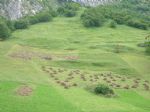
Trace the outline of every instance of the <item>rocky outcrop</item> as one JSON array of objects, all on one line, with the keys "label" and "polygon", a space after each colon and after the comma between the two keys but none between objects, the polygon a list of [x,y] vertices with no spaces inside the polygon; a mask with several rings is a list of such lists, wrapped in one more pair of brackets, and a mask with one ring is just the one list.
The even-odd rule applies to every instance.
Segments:
[{"label": "rocky outcrop", "polygon": [[42,4],[37,0],[1,0],[0,3],[0,15],[9,19],[14,20],[15,20],[22,17],[26,15],[32,15],[42,10],[43,8]]},{"label": "rocky outcrop", "polygon": [[104,4],[113,3],[116,1],[121,1],[119,0],[72,0],[72,1],[82,4],[80,5],[91,6],[104,5]]},{"label": "rocky outcrop", "polygon": [[[45,8],[47,6],[51,6],[55,8],[56,8],[58,4],[57,5],[57,1],[59,1],[66,2],[71,0],[69,0],[0,0],[0,16],[2,16],[9,19],[14,20],[15,20],[24,16],[29,15],[33,15]],[[84,6],[95,6],[109,3],[113,3],[115,1],[121,1],[119,0],[72,0],[73,1],[79,3]]]}]

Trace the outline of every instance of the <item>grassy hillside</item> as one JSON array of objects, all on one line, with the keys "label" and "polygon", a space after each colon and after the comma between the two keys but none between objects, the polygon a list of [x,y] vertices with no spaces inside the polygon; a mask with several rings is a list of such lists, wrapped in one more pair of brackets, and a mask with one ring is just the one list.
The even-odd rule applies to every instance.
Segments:
[{"label": "grassy hillside", "polygon": [[[0,111],[5,112],[56,112],[150,112],[150,91],[144,88],[143,84],[150,82],[150,57],[145,54],[145,49],[142,47],[138,47],[137,44],[145,42],[145,38],[150,32],[149,30],[141,30],[121,25],[120,25],[115,29],[110,28],[107,23],[102,28],[87,28],[83,27],[79,20],[79,16],[71,18],[57,17],[52,22],[39,24],[31,26],[29,29],[15,31],[10,39],[5,41],[0,41]],[[90,92],[86,89],[87,85],[99,83],[107,83],[101,78],[94,82],[90,82],[90,76],[99,73],[105,74],[110,73],[117,81],[113,81],[122,85],[118,88],[114,87],[113,88],[117,96],[113,98],[106,98],[102,96],[98,96]],[[73,79],[68,84],[77,83],[77,86],[64,89],[64,87],[57,83],[56,77],[63,81],[69,75],[67,74],[75,70],[79,70],[79,72],[84,74],[87,80],[84,81],[75,75]],[[138,88],[131,88],[133,81],[138,78],[140,80]],[[33,89],[28,88],[20,92],[20,90],[24,85]],[[123,83],[116,76],[127,79]],[[55,79],[49,70],[50,68],[54,73]],[[127,85],[129,85],[129,89],[123,88]],[[41,68],[46,66],[46,70]],[[115,52],[119,50],[119,54]],[[63,72],[59,71],[63,69]]]}]

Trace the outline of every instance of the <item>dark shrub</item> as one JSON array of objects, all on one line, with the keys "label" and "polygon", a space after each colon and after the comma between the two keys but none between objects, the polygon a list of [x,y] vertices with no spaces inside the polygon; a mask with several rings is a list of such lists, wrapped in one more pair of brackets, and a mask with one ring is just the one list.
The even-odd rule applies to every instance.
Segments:
[{"label": "dark shrub", "polygon": [[76,14],[76,12],[72,10],[65,10],[64,15],[67,17],[74,17]]},{"label": "dark shrub", "polygon": [[111,21],[109,25],[111,28],[116,28],[116,22],[115,21]]},{"label": "dark shrub", "polygon": [[58,13],[56,11],[52,10],[50,10],[49,13],[50,13],[52,17],[57,17]]},{"label": "dark shrub", "polygon": [[11,31],[15,31],[14,22],[10,20],[7,20],[6,22],[8,27]]},{"label": "dark shrub", "polygon": [[69,2],[65,4],[64,7],[66,9],[75,11],[79,10],[80,6],[80,4],[73,2]]},{"label": "dark shrub", "polygon": [[47,22],[52,20],[52,17],[50,13],[46,12],[42,12],[36,15],[36,16],[39,22]]},{"label": "dark shrub", "polygon": [[30,16],[32,17],[28,17],[29,22],[31,25],[39,23],[39,21],[37,17],[35,16]]},{"label": "dark shrub", "polygon": [[24,29],[28,28],[29,24],[29,23],[27,19],[20,19],[22,20],[15,21],[14,25],[15,29]]},{"label": "dark shrub", "polygon": [[137,20],[130,20],[127,22],[127,26],[128,25],[132,27],[134,27],[140,29],[147,30],[148,28],[148,26],[144,23]]},{"label": "dark shrub", "polygon": [[57,10],[58,14],[63,15],[65,11],[65,8],[63,7],[59,7]]},{"label": "dark shrub", "polygon": [[76,11],[79,10],[80,5],[76,3],[72,2],[67,2],[69,3],[66,3],[61,7],[58,8],[57,11],[59,15],[62,15],[68,17],[74,17],[76,15]]},{"label": "dark shrub", "polygon": [[87,10],[81,15],[81,19],[84,26],[87,27],[97,27],[102,26],[102,25],[104,22],[104,16],[100,14],[97,10],[93,10],[89,9]]},{"label": "dark shrub", "polygon": [[114,94],[113,90],[111,89],[107,86],[103,84],[100,84],[96,86],[94,90],[95,93],[98,94],[106,95],[110,95]]},{"label": "dark shrub", "polygon": [[5,22],[0,22],[0,39],[4,40],[8,38],[9,37],[11,33],[9,28],[8,27]]}]

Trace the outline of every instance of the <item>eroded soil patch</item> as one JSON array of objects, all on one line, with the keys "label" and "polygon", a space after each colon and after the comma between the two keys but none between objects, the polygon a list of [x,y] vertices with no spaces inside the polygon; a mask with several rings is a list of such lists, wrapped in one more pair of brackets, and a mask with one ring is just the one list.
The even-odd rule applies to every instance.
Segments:
[{"label": "eroded soil patch", "polygon": [[67,52],[63,53],[57,52],[59,53],[55,52],[57,53],[52,52],[54,53],[50,53],[46,51],[40,50],[42,49],[37,49],[25,46],[26,47],[22,46],[19,46],[17,45],[13,47],[13,50],[8,53],[8,57],[9,56],[13,58],[21,59],[26,60],[30,60],[34,58],[46,60],[78,60],[79,58],[80,57],[75,54],[69,53]]},{"label": "eroded soil patch", "polygon": [[22,96],[30,96],[32,94],[33,90],[31,87],[24,85],[26,86],[22,86],[20,87],[16,90],[16,94]]},{"label": "eroded soil patch", "polygon": [[26,60],[31,60],[33,58],[38,58],[48,60],[52,60],[52,56],[49,54],[37,52],[31,51],[26,51],[28,50],[24,51],[20,51],[14,52],[8,55],[10,56],[10,57],[23,59]]}]

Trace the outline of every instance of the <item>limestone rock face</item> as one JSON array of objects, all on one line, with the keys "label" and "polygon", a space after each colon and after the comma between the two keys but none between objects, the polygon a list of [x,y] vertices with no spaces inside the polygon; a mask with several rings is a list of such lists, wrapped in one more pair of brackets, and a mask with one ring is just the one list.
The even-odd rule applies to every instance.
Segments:
[{"label": "limestone rock face", "polygon": [[110,3],[114,3],[116,1],[121,1],[119,0],[71,0],[73,1],[81,4],[87,6],[93,6],[102,5]]},{"label": "limestone rock face", "polygon": [[42,10],[43,8],[43,7],[38,0],[0,0],[0,15],[9,19],[14,20],[15,20],[22,17],[26,15],[32,15]]}]

